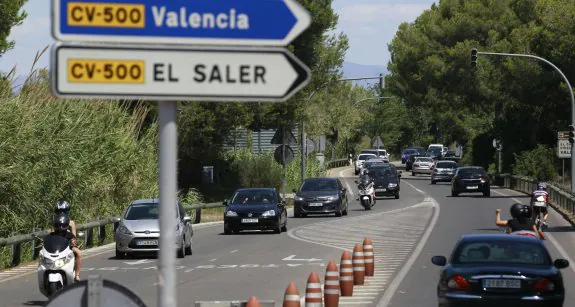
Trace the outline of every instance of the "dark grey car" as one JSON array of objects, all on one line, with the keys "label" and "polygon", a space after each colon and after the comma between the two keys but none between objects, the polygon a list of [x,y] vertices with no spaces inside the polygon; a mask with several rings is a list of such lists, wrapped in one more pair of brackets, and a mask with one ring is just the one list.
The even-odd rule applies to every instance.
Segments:
[{"label": "dark grey car", "polygon": [[348,202],[347,191],[338,178],[323,178],[312,178],[306,179],[298,191],[293,189],[295,194],[294,199],[294,217],[301,217],[310,214],[325,214],[334,213],[338,217],[348,214]]}]

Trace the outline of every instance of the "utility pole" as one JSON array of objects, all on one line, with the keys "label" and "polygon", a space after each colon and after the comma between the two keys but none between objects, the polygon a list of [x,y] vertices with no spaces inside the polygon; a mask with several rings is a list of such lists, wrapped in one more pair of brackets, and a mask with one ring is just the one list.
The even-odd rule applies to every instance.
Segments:
[{"label": "utility pole", "polygon": [[[575,97],[573,89],[568,79],[562,71],[555,65],[551,62],[541,57],[525,54],[502,53],[484,52],[479,52],[475,47],[471,51],[471,64],[473,68],[477,66],[476,58],[477,60],[477,55],[484,55],[501,56],[514,57],[529,58],[538,60],[544,62],[552,67],[560,74],[564,81],[567,85],[570,92],[571,100],[571,119],[572,125],[575,125]],[[571,189],[572,193],[575,192],[575,182],[574,178],[575,174],[575,150],[573,150],[573,144],[571,144]]]}]

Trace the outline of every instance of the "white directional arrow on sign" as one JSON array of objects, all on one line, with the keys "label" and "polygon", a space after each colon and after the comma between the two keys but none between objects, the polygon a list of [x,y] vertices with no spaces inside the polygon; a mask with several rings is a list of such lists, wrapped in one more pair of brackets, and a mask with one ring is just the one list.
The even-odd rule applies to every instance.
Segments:
[{"label": "white directional arrow on sign", "polygon": [[293,258],[297,255],[291,255],[281,260],[288,261],[306,261],[310,262],[317,261],[322,261],[323,259],[312,258],[310,259],[299,259]]},{"label": "white directional arrow on sign", "polygon": [[116,98],[157,100],[198,101],[257,101],[282,102],[287,100],[310,81],[310,69],[286,49],[280,48],[244,48],[224,49],[199,47],[191,49],[171,47],[152,46],[140,47],[57,45],[53,51],[53,94],[64,97],[93,98]]},{"label": "white directional arrow on sign", "polygon": [[140,259],[142,260],[133,261],[123,262],[126,264],[131,265],[135,265],[149,263],[153,261],[146,259]]}]

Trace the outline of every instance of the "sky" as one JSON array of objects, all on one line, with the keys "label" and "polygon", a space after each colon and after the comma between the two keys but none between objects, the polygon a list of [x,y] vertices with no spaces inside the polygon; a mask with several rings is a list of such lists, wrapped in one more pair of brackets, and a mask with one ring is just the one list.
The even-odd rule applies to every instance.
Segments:
[{"label": "sky", "polygon": [[[431,7],[433,0],[334,0],[333,6],[339,16],[339,23],[336,31],[346,33],[350,40],[350,48],[346,56],[346,61],[366,65],[375,65],[386,66],[389,59],[387,44],[391,42],[399,25],[403,22],[411,22],[425,10]],[[17,75],[27,75],[30,71],[36,52],[40,51],[45,47],[54,43],[50,33],[50,0],[32,0],[27,2],[24,8],[29,14],[23,24],[12,29],[9,39],[17,41],[15,48],[0,57],[0,71],[6,72],[16,65]],[[36,68],[43,68],[48,66],[50,56],[48,51],[41,58]]]}]

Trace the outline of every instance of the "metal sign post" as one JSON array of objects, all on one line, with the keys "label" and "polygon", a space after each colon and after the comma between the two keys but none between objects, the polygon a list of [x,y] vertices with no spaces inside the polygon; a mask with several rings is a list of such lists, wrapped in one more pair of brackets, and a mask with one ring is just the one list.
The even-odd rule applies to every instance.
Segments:
[{"label": "metal sign post", "polygon": [[[285,48],[266,48],[254,49],[253,46],[285,47],[311,25],[311,16],[296,0],[220,0],[216,1],[194,0],[125,0],[123,4],[116,0],[52,0],[52,36],[58,41],[81,43],[65,45],[58,43],[52,50],[52,92],[57,96],[67,98],[79,98],[159,100],[159,157],[160,223],[158,285],[158,307],[177,307],[175,256],[175,229],[172,220],[176,214],[177,194],[177,154],[176,101],[285,102],[309,82],[311,75],[309,68]],[[98,43],[87,45],[86,41]]]}]

